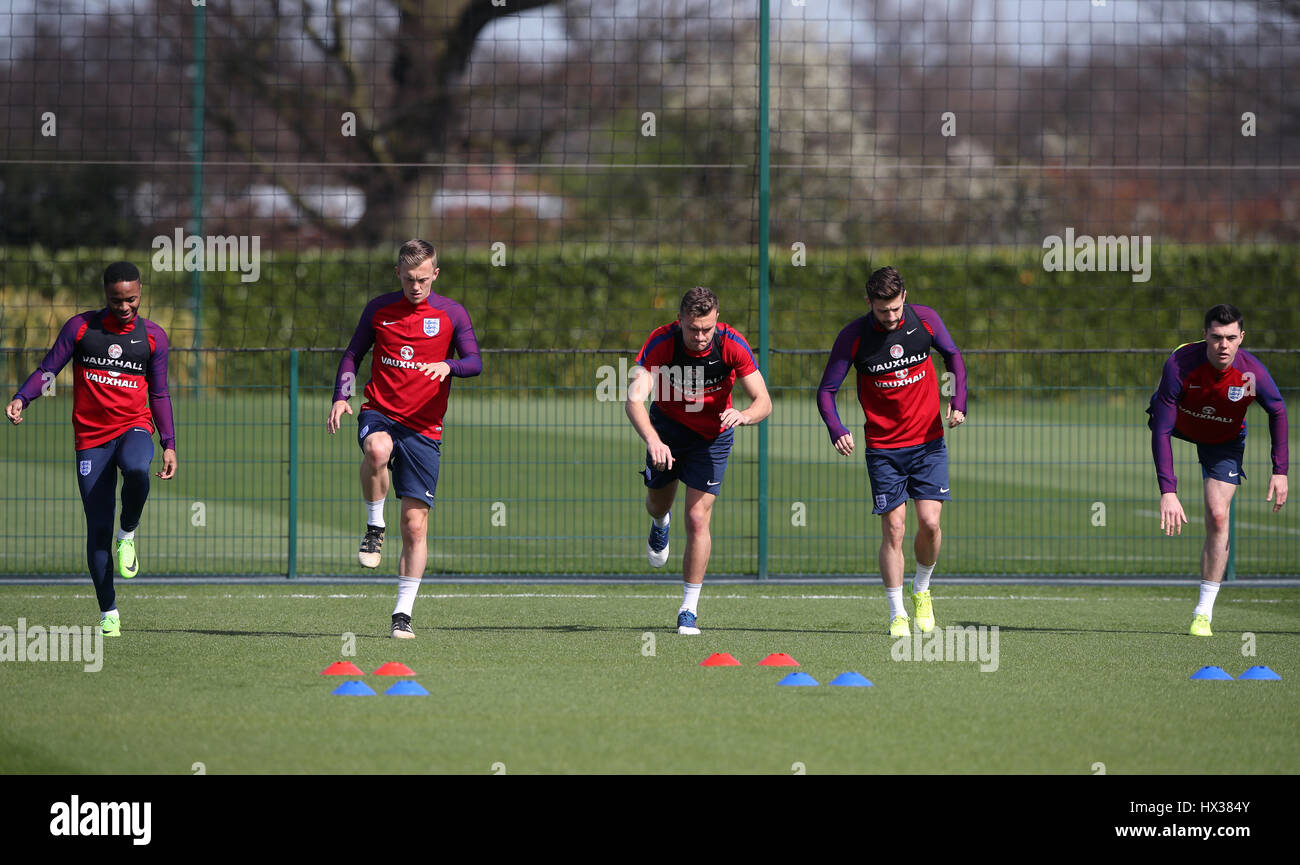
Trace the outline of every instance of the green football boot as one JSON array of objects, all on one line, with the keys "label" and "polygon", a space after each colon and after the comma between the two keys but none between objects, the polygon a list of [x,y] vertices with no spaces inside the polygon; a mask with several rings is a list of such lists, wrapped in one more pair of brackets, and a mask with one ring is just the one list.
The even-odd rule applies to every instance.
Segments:
[{"label": "green football boot", "polygon": [[134,539],[117,539],[116,544],[116,552],[118,560],[118,573],[125,579],[130,579],[138,575],[139,568]]},{"label": "green football boot", "polygon": [[911,635],[909,624],[909,618],[905,615],[900,615],[893,618],[890,623],[889,634],[892,637],[910,637]]},{"label": "green football boot", "polygon": [[1211,629],[1211,623],[1209,618],[1203,614],[1198,614],[1194,618],[1189,631],[1190,636],[1197,636],[1208,637],[1213,636]]},{"label": "green football boot", "polygon": [[913,583],[909,581],[907,587],[907,593],[911,596],[914,606],[914,615],[916,623],[922,633],[930,633],[935,626],[931,593],[929,589],[915,593],[911,591]]},{"label": "green football boot", "polygon": [[117,637],[121,635],[119,616],[110,614],[101,618],[101,629],[105,637]]}]

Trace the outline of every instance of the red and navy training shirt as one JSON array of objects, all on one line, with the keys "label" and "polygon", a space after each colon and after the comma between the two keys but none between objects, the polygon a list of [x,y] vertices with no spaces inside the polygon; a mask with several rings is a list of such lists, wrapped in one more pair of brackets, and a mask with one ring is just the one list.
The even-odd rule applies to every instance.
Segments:
[{"label": "red and navy training shirt", "polygon": [[[360,361],[373,346],[371,377],[364,390],[365,401],[360,409],[378,411],[390,419],[435,440],[440,440],[452,377],[472,377],[482,372],[481,358],[470,318],[461,303],[433,293],[418,305],[413,305],[401,290],[377,297],[367,304],[339,366],[335,384],[334,401],[349,399]],[[418,365],[445,361],[451,369],[450,377],[441,382],[419,371]],[[453,350],[460,358],[452,359]]]},{"label": "red and navy training shirt", "polygon": [[758,371],[751,347],[739,332],[725,323],[719,321],[712,342],[703,352],[691,352],[685,345],[679,320],[653,330],[634,361],[654,377],[656,392],[654,405],[667,417],[710,439],[722,433],[721,414],[732,406],[731,394],[735,381]]},{"label": "red and navy training shirt", "polygon": [[1219,371],[1209,361],[1206,343],[1202,340],[1181,346],[1173,352],[1164,365],[1161,380],[1147,410],[1151,417],[1152,449],[1161,493],[1177,492],[1177,481],[1173,467],[1171,436],[1201,444],[1224,444],[1244,434],[1246,410],[1257,399],[1269,416],[1273,473],[1285,475],[1288,469],[1287,415],[1280,391],[1263,364],[1245,349],[1239,349],[1231,366]]},{"label": "red and navy training shirt", "polygon": [[124,326],[108,308],[80,313],[65,322],[52,348],[16,395],[25,405],[40,397],[45,381],[57,375],[71,359],[74,367],[73,418],[75,448],[81,450],[96,447],[112,440],[134,427],[144,427],[152,436],[155,420],[163,449],[176,449],[171,402],[167,387],[168,338],[160,325],[138,316]]},{"label": "red and navy training shirt", "polygon": [[901,448],[930,442],[944,436],[936,371],[929,354],[937,349],[954,378],[953,409],[966,412],[966,373],[961,354],[935,310],[922,305],[904,304],[903,316],[895,330],[886,330],[870,312],[846,326],[837,336],[816,395],[819,411],[833,442],[849,432],[839,418],[835,403],[835,395],[851,367],[857,369],[857,394],[865,416],[864,433],[868,448]]}]

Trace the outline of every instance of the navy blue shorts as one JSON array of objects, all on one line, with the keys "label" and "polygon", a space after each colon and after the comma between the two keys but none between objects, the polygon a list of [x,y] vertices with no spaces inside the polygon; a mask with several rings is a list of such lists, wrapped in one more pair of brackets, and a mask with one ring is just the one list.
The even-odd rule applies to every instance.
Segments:
[{"label": "navy blue shorts", "polygon": [[873,514],[882,514],[891,511],[909,498],[915,499],[949,501],[948,461],[945,439],[940,438],[930,442],[910,447],[868,449],[865,454],[873,497]]},{"label": "navy blue shorts", "polygon": [[358,443],[363,449],[366,436],[379,432],[387,432],[393,442],[393,449],[389,462],[393,487],[399,497],[407,497],[419,500],[431,507],[434,501],[440,466],[440,443],[392,420],[378,411],[362,410],[358,417]]},{"label": "navy blue shorts", "polygon": [[663,415],[652,407],[650,414],[651,423],[665,445],[669,447],[673,457],[673,465],[670,469],[658,470],[651,463],[648,451],[643,476],[646,487],[660,489],[679,479],[688,487],[715,495],[719,495],[729,454],[734,441],[734,430],[728,429],[715,438],[710,439]]},{"label": "navy blue shorts", "polygon": [[1203,479],[1211,478],[1230,484],[1239,485],[1245,476],[1242,466],[1245,444],[1245,435],[1244,431],[1238,438],[1228,442],[1215,445],[1197,443],[1198,459],[1201,465]]}]

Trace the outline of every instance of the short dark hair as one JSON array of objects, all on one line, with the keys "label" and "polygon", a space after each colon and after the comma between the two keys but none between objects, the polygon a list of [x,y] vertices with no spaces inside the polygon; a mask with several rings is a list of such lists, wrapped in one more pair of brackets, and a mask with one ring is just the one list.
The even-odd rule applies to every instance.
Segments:
[{"label": "short dark hair", "polygon": [[679,318],[690,317],[695,318],[705,316],[719,308],[719,302],[717,296],[708,288],[701,286],[697,286],[686,292],[681,301],[679,308]]},{"label": "short dark hair", "polygon": [[1228,304],[1220,304],[1213,307],[1206,313],[1204,327],[1208,331],[1214,322],[1223,325],[1227,325],[1238,322],[1244,332],[1244,320],[1242,314],[1235,306]]},{"label": "short dark hair", "polygon": [[119,261],[111,264],[104,271],[103,278],[105,289],[121,282],[140,282],[140,272],[134,264],[126,261]]},{"label": "short dark hair", "polygon": [[411,239],[402,244],[398,253],[398,263],[399,267],[415,268],[427,260],[432,260],[433,266],[437,269],[437,250],[435,246],[427,241],[419,239]]},{"label": "short dark hair", "polygon": [[879,269],[872,273],[866,284],[867,296],[869,300],[891,300],[901,294],[905,289],[904,280],[895,268],[890,265]]}]

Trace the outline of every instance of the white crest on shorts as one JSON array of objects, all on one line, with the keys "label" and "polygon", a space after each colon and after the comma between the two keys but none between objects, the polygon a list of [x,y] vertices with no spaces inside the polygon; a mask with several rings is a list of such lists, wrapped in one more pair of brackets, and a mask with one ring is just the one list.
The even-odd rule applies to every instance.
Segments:
[{"label": "white crest on shorts", "polygon": [[122,353],[122,347],[118,344],[111,344],[107,350],[110,357],[116,359],[121,357]]},{"label": "white crest on shorts", "polygon": [[410,346],[402,346],[400,350],[400,355],[405,360],[410,360],[413,358],[414,352]]},{"label": "white crest on shorts", "polygon": [[876,495],[875,498],[876,508],[882,510],[885,508],[887,499],[885,495]]},{"label": "white crest on shorts", "polygon": [[1232,402],[1236,402],[1241,400],[1245,392],[1245,388],[1241,386],[1230,386],[1227,390],[1228,399]]},{"label": "white crest on shorts", "polygon": [[91,460],[81,460],[79,463],[79,474],[84,477],[89,475],[92,465]]},{"label": "white crest on shorts", "polygon": [[423,330],[425,335],[429,337],[436,336],[440,331],[440,324],[441,320],[438,318],[425,318],[423,321]]},{"label": "white crest on shorts", "polygon": [[889,349],[890,356],[896,359],[902,356],[904,352],[904,348],[901,344],[897,343],[893,345]]}]

